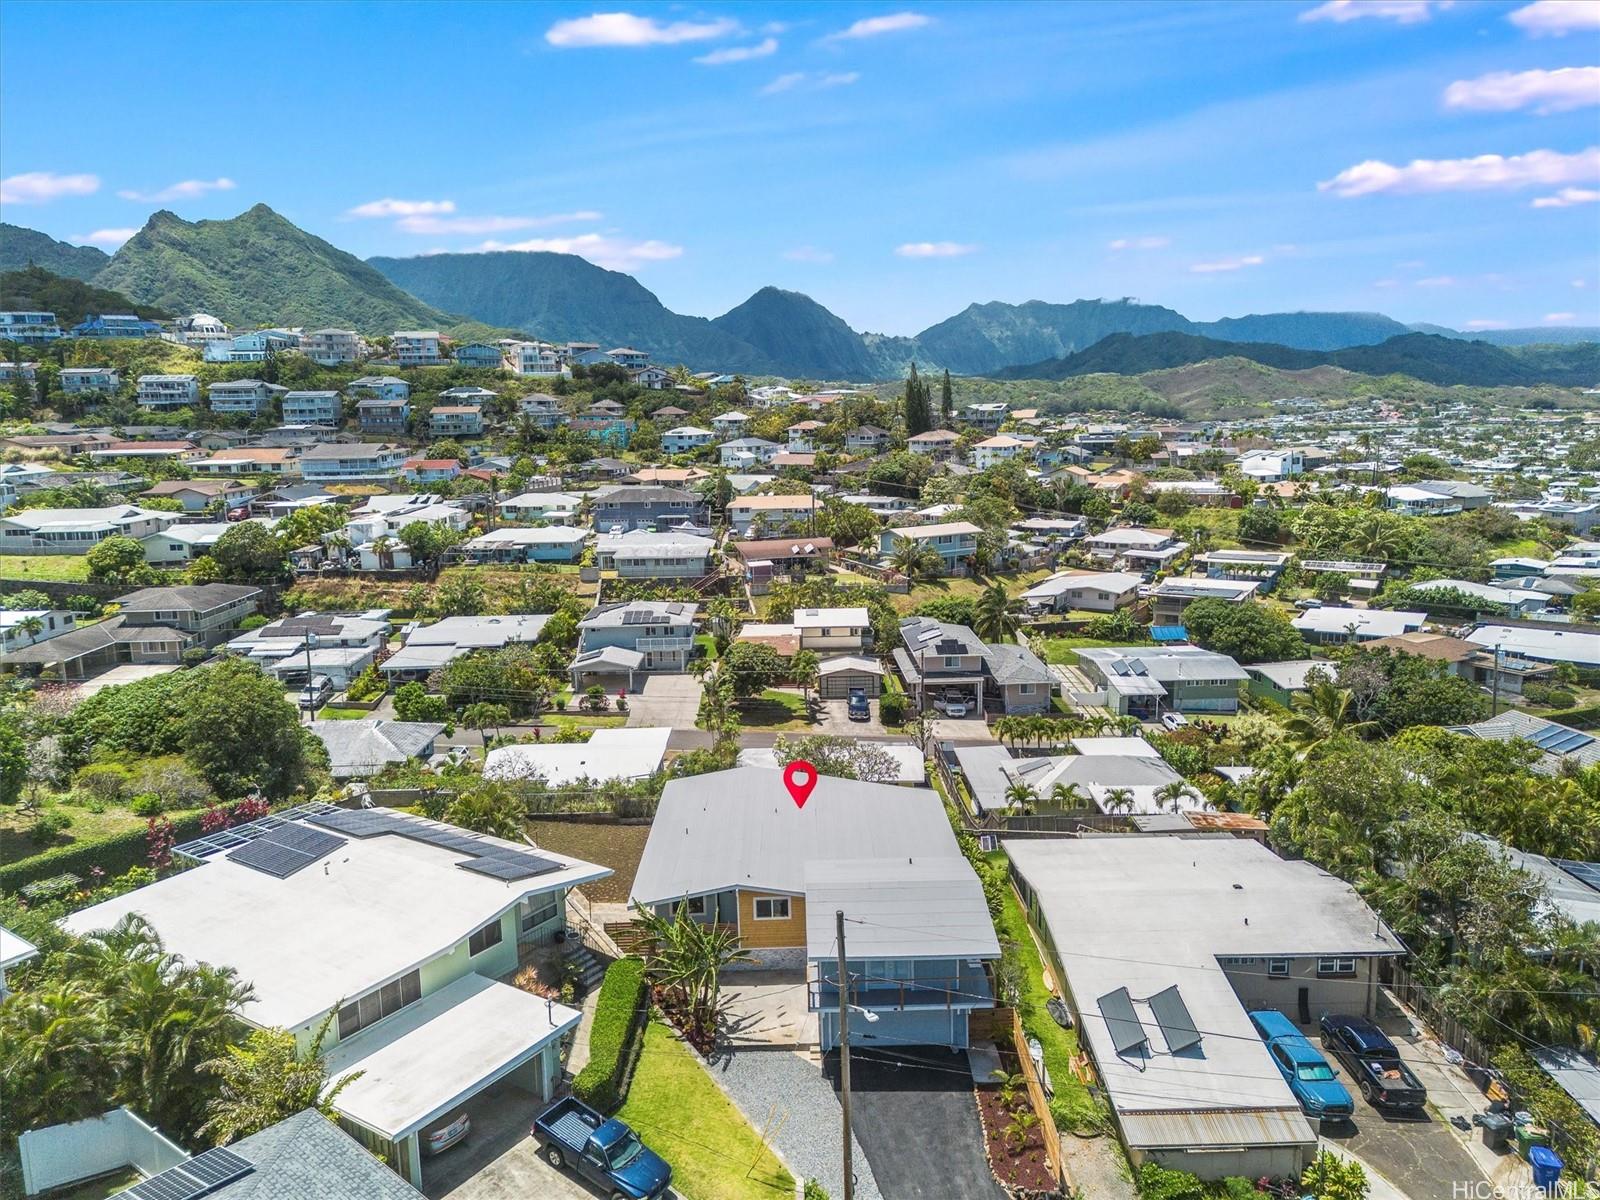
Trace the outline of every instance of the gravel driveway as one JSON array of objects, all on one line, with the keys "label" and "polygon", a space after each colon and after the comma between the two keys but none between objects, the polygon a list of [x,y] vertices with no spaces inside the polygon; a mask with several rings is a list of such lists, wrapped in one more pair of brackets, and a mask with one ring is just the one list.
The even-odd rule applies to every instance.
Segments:
[{"label": "gravel driveway", "polygon": [[[787,1049],[724,1049],[709,1067],[758,1131],[771,1125],[777,1131],[769,1136],[792,1169],[805,1178],[816,1178],[831,1197],[843,1196],[842,1115],[834,1087],[816,1064]],[[854,1194],[860,1200],[883,1200],[867,1157],[857,1139],[853,1139]]]}]

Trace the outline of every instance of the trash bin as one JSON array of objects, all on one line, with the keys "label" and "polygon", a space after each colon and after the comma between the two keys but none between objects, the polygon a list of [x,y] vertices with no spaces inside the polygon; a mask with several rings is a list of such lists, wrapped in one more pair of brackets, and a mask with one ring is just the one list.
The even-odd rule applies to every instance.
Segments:
[{"label": "trash bin", "polygon": [[1500,1113],[1490,1112],[1481,1115],[1477,1118],[1482,1130],[1481,1140],[1484,1145],[1497,1153],[1505,1153],[1509,1148],[1510,1135],[1513,1123],[1510,1117]]},{"label": "trash bin", "polygon": [[1514,1129],[1518,1155],[1531,1163],[1530,1153],[1533,1148],[1548,1146],[1549,1136],[1546,1130],[1531,1124],[1520,1124]]},{"label": "trash bin", "polygon": [[1556,1185],[1564,1165],[1562,1160],[1548,1147],[1541,1145],[1535,1145],[1530,1149],[1529,1160],[1532,1167],[1532,1181],[1535,1187],[1549,1191]]}]

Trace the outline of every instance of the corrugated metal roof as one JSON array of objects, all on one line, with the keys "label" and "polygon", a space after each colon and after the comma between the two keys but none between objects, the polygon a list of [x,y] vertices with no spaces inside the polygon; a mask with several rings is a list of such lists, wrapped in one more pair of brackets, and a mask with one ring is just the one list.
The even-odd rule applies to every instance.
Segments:
[{"label": "corrugated metal roof", "polygon": [[1143,1149],[1170,1148],[1215,1150],[1231,1147],[1312,1144],[1318,1139],[1299,1109],[1215,1109],[1204,1111],[1177,1111],[1142,1113],[1118,1112],[1118,1118],[1127,1145]]},{"label": "corrugated metal roof", "polygon": [[981,885],[971,866],[960,856],[812,861],[804,867],[808,955],[814,959],[836,953],[836,911],[846,913],[848,950],[852,958],[999,958],[1000,950]]}]

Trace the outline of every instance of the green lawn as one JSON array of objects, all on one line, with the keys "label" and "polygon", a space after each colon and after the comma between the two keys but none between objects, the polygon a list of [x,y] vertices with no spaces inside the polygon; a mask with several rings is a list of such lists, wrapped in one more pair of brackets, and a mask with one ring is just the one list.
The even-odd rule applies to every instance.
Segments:
[{"label": "green lawn", "polygon": [[812,728],[804,698],[799,694],[776,689],[767,689],[758,696],[739,701],[736,705],[741,725],[779,731],[802,730]]},{"label": "green lawn", "polygon": [[144,1178],[137,1169],[127,1168],[88,1182],[76,1185],[65,1190],[50,1193],[50,1200],[102,1200],[124,1191],[140,1182]]},{"label": "green lawn", "polygon": [[646,1032],[644,1047],[626,1101],[618,1117],[637,1131],[643,1141],[673,1167],[675,1190],[694,1200],[791,1200],[796,1181],[770,1153],[743,1114],[714,1083],[704,1067],[665,1024],[652,1021]]},{"label": "green lawn", "polygon": [[715,662],[718,658],[715,638],[709,634],[697,634],[694,639],[697,646],[702,648],[704,656],[711,662]]},{"label": "green lawn", "polygon": [[[41,810],[66,815],[71,822],[54,841],[44,846],[35,844],[26,832],[38,814],[21,814],[14,808],[0,808],[0,863],[9,864],[30,858],[44,850],[90,840],[94,840],[146,827],[147,819],[135,815],[125,806],[109,805],[97,813],[79,805],[55,804]],[[166,814],[174,819],[189,810],[175,811]]]},{"label": "green lawn", "polygon": [[63,582],[86,582],[88,578],[88,563],[85,555],[6,555],[0,557],[0,579],[11,581],[33,579]]},{"label": "green lawn", "polygon": [[372,712],[364,709],[342,707],[329,704],[317,711],[316,718],[320,720],[355,720],[372,718]]},{"label": "green lawn", "polygon": [[1034,639],[1034,644],[1040,655],[1047,663],[1066,665],[1077,665],[1078,659],[1075,650],[1086,648],[1121,646],[1128,643],[1078,636],[1063,636]]},{"label": "green lawn", "polygon": [[609,712],[602,714],[589,714],[579,712],[574,708],[565,713],[549,712],[542,713],[539,718],[541,723],[561,728],[572,727],[585,729],[616,728],[626,726],[628,715]]},{"label": "green lawn", "polygon": [[[1045,1006],[1052,994],[1044,981],[1044,965],[1015,892],[1009,886],[1004,893],[1005,906],[997,925],[997,932],[1002,941],[1015,943],[1019,949],[1023,968],[1023,978],[1018,1006],[1025,1030],[1039,1040],[1055,1092],[1053,1107],[1070,1113],[1081,1128],[1094,1124],[1096,1115],[1104,1115],[1090,1095],[1086,1086],[1072,1071],[1071,1064],[1079,1049],[1076,1030],[1063,1030],[1049,1015]],[[1004,863],[1004,851],[994,851],[986,856],[992,861]]]}]

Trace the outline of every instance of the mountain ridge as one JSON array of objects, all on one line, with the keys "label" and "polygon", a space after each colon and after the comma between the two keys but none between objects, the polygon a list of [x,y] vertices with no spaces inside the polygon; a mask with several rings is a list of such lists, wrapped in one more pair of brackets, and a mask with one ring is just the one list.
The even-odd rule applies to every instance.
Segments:
[{"label": "mountain ridge", "polygon": [[110,261],[110,257],[97,247],[76,245],[54,239],[40,231],[0,222],[0,271],[20,271],[31,265],[41,267],[59,276],[88,282]]}]

